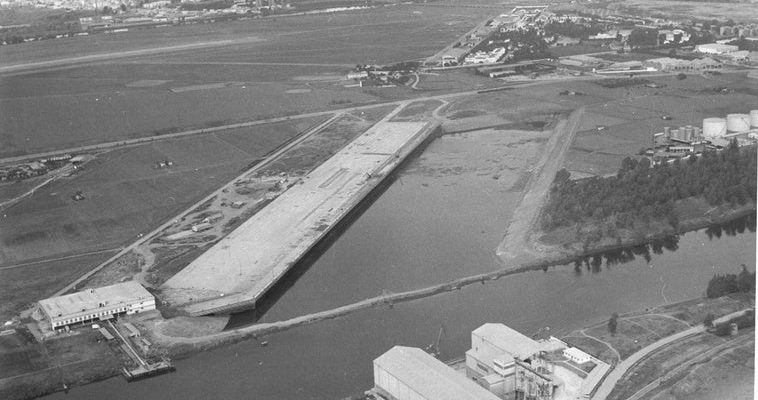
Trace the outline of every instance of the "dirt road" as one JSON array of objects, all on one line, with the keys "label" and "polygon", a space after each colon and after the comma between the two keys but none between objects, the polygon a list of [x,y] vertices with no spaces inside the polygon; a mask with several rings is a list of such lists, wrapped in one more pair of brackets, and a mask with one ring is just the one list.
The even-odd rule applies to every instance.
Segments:
[{"label": "dirt road", "polygon": [[532,258],[542,256],[529,244],[528,235],[536,223],[547,196],[555,175],[561,167],[567,151],[574,139],[575,134],[585,107],[580,107],[572,112],[566,120],[562,120],[557,126],[554,134],[548,142],[540,159],[533,169],[533,173],[527,184],[526,191],[507,229],[505,236],[496,251],[501,260],[509,264],[523,262],[525,256]]}]

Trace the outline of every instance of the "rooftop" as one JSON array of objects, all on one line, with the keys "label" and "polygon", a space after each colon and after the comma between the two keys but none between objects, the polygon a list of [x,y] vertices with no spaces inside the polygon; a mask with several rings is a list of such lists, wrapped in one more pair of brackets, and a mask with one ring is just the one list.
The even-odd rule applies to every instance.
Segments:
[{"label": "rooftop", "polygon": [[503,324],[497,323],[486,323],[472,332],[472,335],[475,335],[490,343],[503,351],[521,359],[527,358],[543,350],[540,343]]},{"label": "rooftop", "polygon": [[146,290],[142,285],[135,281],[128,281],[119,284],[86,290],[66,295],[40,300],[39,303],[43,308],[46,313],[50,316],[70,315],[111,305],[121,304],[138,300],[153,300],[153,295]]},{"label": "rooftop", "polygon": [[564,350],[564,353],[574,357],[579,358],[590,357],[588,354],[581,350],[577,348],[573,347],[569,347]]},{"label": "rooftop", "polygon": [[486,390],[464,375],[455,371],[447,365],[420,349],[410,347],[396,346],[374,360],[374,364],[389,373],[395,378],[409,386],[423,398],[441,400],[499,400],[498,397]]}]

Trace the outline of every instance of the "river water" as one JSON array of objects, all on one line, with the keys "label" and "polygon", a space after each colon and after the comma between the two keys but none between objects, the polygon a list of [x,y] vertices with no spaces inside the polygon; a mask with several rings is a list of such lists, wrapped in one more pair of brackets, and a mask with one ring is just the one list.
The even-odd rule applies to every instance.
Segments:
[{"label": "river water", "polygon": [[[254,341],[247,341],[177,361],[175,373],[129,384],[119,377],[53,395],[51,399],[249,399],[338,399],[358,394],[372,386],[372,360],[394,345],[424,346],[434,341],[441,325],[446,329],[441,343],[442,359],[461,357],[470,344],[470,332],[484,322],[503,322],[528,335],[548,325],[555,336],[606,318],[615,311],[620,313],[699,296],[714,273],[737,273],[741,264],[756,265],[754,215],[747,225],[724,231],[704,230],[688,233],[658,252],[652,252],[649,263],[642,255],[625,263],[592,268],[565,266],[525,273],[388,308],[361,311],[348,316],[270,335],[268,347],[261,347]],[[536,136],[531,140],[504,138],[503,133],[494,131],[442,137],[436,141],[416,160],[409,163],[394,182],[325,249],[287,283],[263,315],[249,313],[236,316],[231,325],[239,325],[254,320],[273,321],[312,311],[322,310],[379,294],[384,290],[400,291],[502,267],[492,254],[519,198],[518,188],[524,181],[517,157],[533,157],[544,138]]]}]

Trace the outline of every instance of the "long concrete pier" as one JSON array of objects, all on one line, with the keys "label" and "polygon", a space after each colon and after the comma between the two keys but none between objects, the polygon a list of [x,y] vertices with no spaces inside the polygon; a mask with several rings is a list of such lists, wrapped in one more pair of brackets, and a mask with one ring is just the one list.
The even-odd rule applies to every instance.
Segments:
[{"label": "long concrete pier", "polygon": [[163,285],[163,298],[173,306],[194,316],[225,313],[251,308],[312,248],[421,144],[439,125],[435,122],[391,122],[381,121],[346,146],[208,250]]}]

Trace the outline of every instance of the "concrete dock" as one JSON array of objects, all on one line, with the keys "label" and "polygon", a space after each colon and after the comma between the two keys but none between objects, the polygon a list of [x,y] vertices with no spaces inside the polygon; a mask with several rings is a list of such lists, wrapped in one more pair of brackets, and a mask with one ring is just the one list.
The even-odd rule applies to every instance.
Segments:
[{"label": "concrete dock", "polygon": [[390,122],[382,121],[370,128],[253,216],[166,282],[162,288],[163,298],[173,306],[195,316],[222,313],[254,308],[261,297],[339,222],[375,188],[437,128],[438,122]]}]

